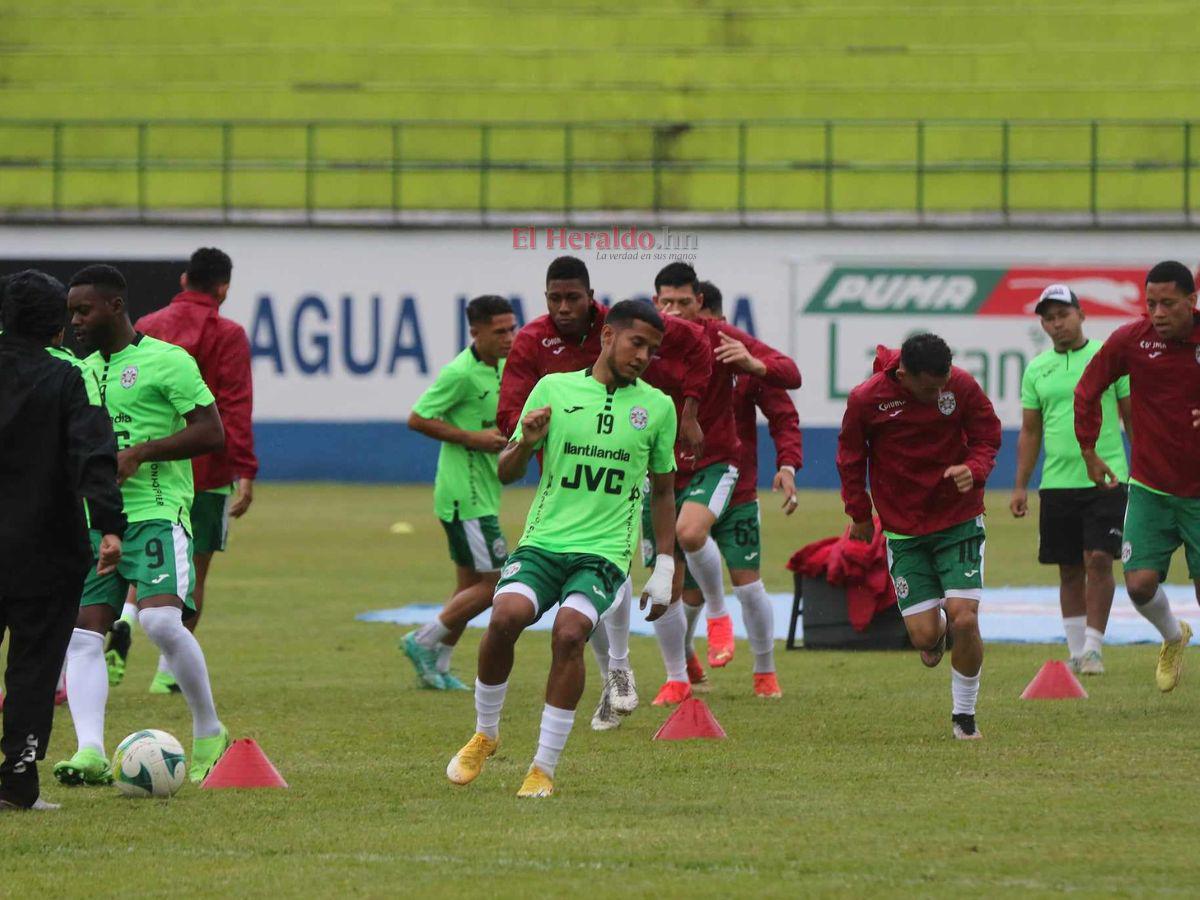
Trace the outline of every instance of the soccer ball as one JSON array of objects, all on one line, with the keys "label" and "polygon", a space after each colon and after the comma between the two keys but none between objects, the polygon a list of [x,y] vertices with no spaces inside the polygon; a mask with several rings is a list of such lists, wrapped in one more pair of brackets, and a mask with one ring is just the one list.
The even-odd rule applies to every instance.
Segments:
[{"label": "soccer ball", "polygon": [[121,741],[115,752],[112,764],[115,786],[126,796],[142,798],[168,798],[174,795],[185,782],[186,766],[183,746],[171,735],[163,731],[146,729],[135,732]]}]

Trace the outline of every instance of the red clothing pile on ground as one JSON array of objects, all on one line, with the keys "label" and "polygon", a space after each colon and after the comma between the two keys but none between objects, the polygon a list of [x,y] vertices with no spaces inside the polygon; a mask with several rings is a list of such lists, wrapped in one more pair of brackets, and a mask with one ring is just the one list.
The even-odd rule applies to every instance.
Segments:
[{"label": "red clothing pile on ground", "polygon": [[140,318],[135,325],[136,330],[183,348],[196,359],[202,376],[214,396],[225,433],[225,446],[222,451],[193,458],[194,489],[197,493],[228,486],[240,478],[255,479],[258,469],[252,430],[252,382],[249,344],[245,331],[239,324],[219,315],[217,298],[195,291],[184,291],[173,298],[167,306]]},{"label": "red clothing pile on ground", "polygon": [[734,413],[741,453],[738,463],[739,475],[730,503],[731,507],[754,501],[757,496],[758,437],[757,410],[761,409],[767,420],[768,427],[776,452],[776,469],[787,465],[799,470],[803,463],[802,440],[798,414],[791,398],[786,390],[767,384],[760,378],[740,372],[734,379],[733,393]]},{"label": "red clothing pile on ground", "polygon": [[[600,334],[608,311],[604,306],[593,302],[589,329],[582,339],[564,340],[550,315],[542,315],[519,329],[505,364],[497,413],[497,426],[502,433],[510,435],[515,428],[526,400],[539,379],[547,374],[582,370],[595,363],[601,350]],[[679,412],[685,399],[701,400],[707,387],[712,367],[712,357],[705,334],[697,325],[669,318],[660,350],[643,374],[644,381],[672,396]]]},{"label": "red clothing pile on ground", "polygon": [[[873,376],[851,391],[839,436],[837,461],[846,513],[855,521],[864,521],[871,516],[872,501],[886,531],[911,536],[924,535],[966,522],[984,513],[984,484],[994,466],[1001,439],[1001,425],[991,403],[974,378],[963,369],[952,367],[949,380],[936,403],[921,403],[896,380],[900,351],[878,346]],[[943,476],[947,467],[962,464],[969,467],[975,483],[969,492],[960,494],[952,480]],[[867,493],[868,466],[871,490]]]},{"label": "red clothing pile on ground", "polygon": [[874,539],[869,543],[853,540],[847,536],[849,529],[840,537],[831,537],[814,542],[800,549],[792,556],[787,565],[790,570],[811,578],[824,578],[829,584],[845,588],[850,623],[856,631],[864,631],[878,613],[896,604],[897,600],[888,569],[885,536],[877,521]]},{"label": "red clothing pile on ground", "polygon": [[1100,431],[1102,416],[1101,395],[1111,383],[1127,373],[1130,378],[1132,405],[1132,449],[1131,478],[1142,485],[1180,497],[1200,497],[1200,429],[1193,427],[1193,409],[1200,407],[1200,314],[1194,314],[1192,333],[1186,341],[1163,341],[1147,316],[1116,329],[1089,363],[1075,391],[1075,431],[1081,449],[1094,449]]}]

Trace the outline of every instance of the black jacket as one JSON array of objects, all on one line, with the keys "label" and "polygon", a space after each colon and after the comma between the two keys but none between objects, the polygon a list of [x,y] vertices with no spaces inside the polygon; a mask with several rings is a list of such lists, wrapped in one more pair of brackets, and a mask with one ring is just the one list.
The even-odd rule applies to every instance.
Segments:
[{"label": "black jacket", "polygon": [[81,372],[69,362],[53,358],[38,343],[14,334],[0,334],[0,595],[40,595],[76,585],[93,561],[82,500],[86,499],[93,529],[123,536],[126,523],[120,491],[116,481],[116,442],[106,409],[90,405]]}]

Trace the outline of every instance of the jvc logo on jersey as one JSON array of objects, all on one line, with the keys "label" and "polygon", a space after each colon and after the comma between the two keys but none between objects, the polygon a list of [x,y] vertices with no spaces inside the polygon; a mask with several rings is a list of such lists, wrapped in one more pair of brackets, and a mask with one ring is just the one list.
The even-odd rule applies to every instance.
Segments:
[{"label": "jvc logo on jersey", "polygon": [[602,466],[594,467],[588,464],[577,464],[573,474],[562,478],[561,483],[562,488],[577,489],[585,488],[593,492],[602,489],[606,494],[619,495],[625,491],[623,481],[625,474],[623,470],[610,468]]}]

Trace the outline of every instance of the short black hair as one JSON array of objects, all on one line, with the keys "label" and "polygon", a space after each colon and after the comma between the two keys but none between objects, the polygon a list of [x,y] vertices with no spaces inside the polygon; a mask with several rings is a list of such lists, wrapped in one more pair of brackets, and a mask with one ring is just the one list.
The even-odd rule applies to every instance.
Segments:
[{"label": "short black hair", "polygon": [[189,287],[202,292],[211,292],[220,286],[230,283],[232,271],[232,262],[230,257],[220,249],[209,247],[203,247],[196,250],[190,258],[186,272],[186,280]]},{"label": "short black hair", "polygon": [[680,261],[673,261],[661,269],[656,276],[654,284],[657,293],[663,286],[678,287],[692,286],[693,291],[698,291],[699,280],[695,270],[690,264]]},{"label": "short black hair", "polygon": [[552,281],[565,281],[576,280],[581,282],[585,288],[590,289],[590,276],[586,265],[581,259],[570,256],[560,256],[551,262],[546,273],[546,281],[547,285]]},{"label": "short black hair", "polygon": [[121,272],[113,266],[105,264],[94,264],[85,267],[76,272],[70,282],[69,287],[84,286],[91,286],[104,289],[106,293],[115,296],[123,295],[127,289],[127,283]]},{"label": "short black hair", "polygon": [[911,336],[904,341],[901,347],[901,363],[906,371],[913,375],[928,374],[939,377],[948,374],[953,356],[951,349],[941,337],[931,333],[919,333]]},{"label": "short black hair", "polygon": [[27,269],[14,274],[0,280],[0,325],[7,332],[41,341],[47,342],[65,326],[67,315],[66,297],[68,291],[60,281],[39,270]]},{"label": "short black hair", "polygon": [[1165,283],[1172,282],[1187,296],[1197,291],[1193,274],[1187,266],[1177,261],[1163,261],[1152,267],[1147,274],[1145,281],[1147,285],[1151,283]]},{"label": "short black hair", "polygon": [[513,313],[512,305],[507,299],[498,295],[480,295],[469,301],[466,307],[466,313],[469,324],[476,325],[488,322],[495,316]]},{"label": "short black hair", "polygon": [[660,331],[665,331],[664,321],[653,305],[647,300],[627,299],[618,302],[611,307],[605,319],[605,323],[619,328],[627,327],[635,321],[643,321]]},{"label": "short black hair", "polygon": [[721,292],[717,286],[709,281],[701,281],[698,285],[698,292],[703,296],[703,308],[708,310],[713,313],[719,314],[723,314],[723,297]]}]

